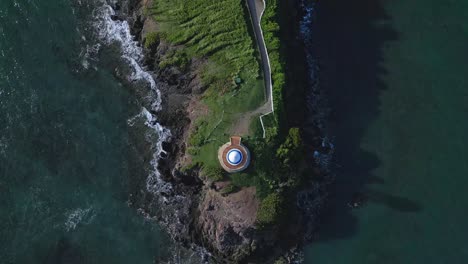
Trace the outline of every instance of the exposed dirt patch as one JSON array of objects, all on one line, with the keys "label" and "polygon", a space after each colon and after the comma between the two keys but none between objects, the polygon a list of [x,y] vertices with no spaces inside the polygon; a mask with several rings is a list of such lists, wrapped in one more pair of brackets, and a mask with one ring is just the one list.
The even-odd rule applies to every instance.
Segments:
[{"label": "exposed dirt patch", "polygon": [[[189,102],[187,108],[187,115],[190,121],[190,123],[188,127],[185,131],[183,135],[183,141],[188,148],[188,140],[190,135],[195,127],[195,122],[199,117],[204,116],[209,114],[209,109],[206,105],[202,103],[198,96],[193,96]],[[182,168],[183,167],[191,164],[192,160],[191,155],[185,152],[182,157],[178,161],[178,167]]]},{"label": "exposed dirt patch", "polygon": [[200,215],[198,219],[198,226],[203,237],[213,246],[215,250],[229,258],[239,259],[247,255],[252,251],[251,244],[254,238],[252,230],[255,225],[257,211],[259,206],[259,201],[256,197],[256,191],[254,187],[248,187],[224,197],[220,193],[210,189],[207,190],[199,206]]},{"label": "exposed dirt patch", "polygon": [[[251,133],[250,129],[250,125],[253,120],[254,122],[254,118],[258,119],[260,115],[270,112],[271,104],[272,103],[268,102],[267,103],[253,111],[251,111],[244,113],[240,114],[236,121],[233,124],[230,130],[230,134],[232,135],[245,136],[250,134]],[[258,122],[260,122],[259,119]]]}]

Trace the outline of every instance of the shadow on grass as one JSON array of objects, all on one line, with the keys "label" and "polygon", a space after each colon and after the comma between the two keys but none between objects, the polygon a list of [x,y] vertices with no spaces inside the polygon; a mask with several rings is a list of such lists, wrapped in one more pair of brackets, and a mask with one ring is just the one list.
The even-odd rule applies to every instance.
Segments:
[{"label": "shadow on grass", "polygon": [[318,2],[316,12],[316,19],[313,30],[314,36],[314,53],[319,62],[319,76],[321,89],[325,89],[328,97],[329,105],[332,110],[330,117],[330,134],[333,138],[336,147],[335,160],[339,166],[334,184],[330,188],[330,200],[324,213],[318,240],[326,240],[344,238],[352,236],[356,233],[357,220],[351,213],[350,209],[347,205],[356,193],[363,193],[371,203],[378,203],[400,212],[416,212],[422,209],[418,204],[405,198],[369,190],[369,185],[385,184],[384,180],[372,175],[372,171],[379,166],[381,162],[376,155],[361,148],[363,136],[370,123],[378,117],[380,105],[380,93],[387,88],[381,78],[387,72],[383,67],[383,57],[382,50],[386,43],[397,40],[399,35],[391,26],[390,19],[381,5],[381,0],[346,1],[332,0]]}]

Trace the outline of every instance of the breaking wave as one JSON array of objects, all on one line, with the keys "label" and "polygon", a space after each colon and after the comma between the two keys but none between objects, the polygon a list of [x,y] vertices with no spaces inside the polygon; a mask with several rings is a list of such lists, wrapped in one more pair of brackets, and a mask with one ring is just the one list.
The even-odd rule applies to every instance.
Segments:
[{"label": "breaking wave", "polygon": [[92,207],[85,209],[79,208],[74,210],[67,214],[67,219],[64,225],[67,232],[74,230],[80,223],[83,224],[87,224],[91,222],[94,218],[96,214],[93,214],[93,208]]},{"label": "breaking wave", "polygon": [[[127,121],[128,125],[137,129],[141,124],[150,129],[145,134],[145,140],[150,143],[152,150],[151,170],[146,180],[146,190],[154,195],[153,206],[159,208],[157,216],[148,214],[142,209],[138,210],[141,215],[150,220],[157,220],[166,230],[173,240],[177,240],[178,234],[188,234],[189,230],[188,221],[191,202],[189,197],[178,195],[174,185],[164,180],[158,170],[158,164],[161,158],[167,155],[162,143],[170,141],[171,137],[170,130],[162,126],[154,113],[161,110],[161,94],[157,84],[150,73],[142,67],[144,56],[143,50],[135,40],[128,22],[124,20],[111,19],[117,14],[111,5],[115,2],[110,3],[101,1],[101,5],[93,9],[93,27],[96,31],[96,36],[103,46],[120,45],[121,56],[130,71],[126,76],[127,80],[131,83],[143,84],[148,92],[143,94],[145,100],[150,102],[147,107],[143,107],[139,113]],[[173,257],[165,263],[205,263],[209,254],[204,248],[191,244],[189,250],[177,244],[169,245]],[[89,67],[88,61],[90,56],[96,53],[101,48],[101,44],[93,44],[84,53],[83,67]]]},{"label": "breaking wave", "polygon": [[95,27],[97,31],[98,38],[108,45],[115,43],[119,43],[121,46],[122,54],[122,58],[126,60],[131,68],[132,71],[128,78],[130,82],[139,81],[145,81],[149,85],[151,90],[156,94],[151,98],[153,102],[150,110],[157,111],[161,110],[161,94],[153,78],[149,72],[145,71],[141,65],[141,63],[144,57],[142,49],[134,39],[134,37],[130,31],[130,27],[127,21],[123,20],[113,20],[112,17],[116,15],[114,10],[109,4],[104,4],[96,9],[95,10]]},{"label": "breaking wave", "polygon": [[[144,117],[144,123],[147,127],[152,129],[157,136],[156,142],[153,142],[155,151],[151,163],[153,169],[147,180],[147,190],[156,193],[166,191],[172,188],[170,184],[161,179],[160,174],[157,168],[160,157],[165,154],[162,143],[170,140],[171,134],[169,130],[158,123],[157,117],[149,111],[155,112],[161,110],[161,94],[151,74],[141,66],[143,58],[143,50],[134,39],[130,31],[130,27],[127,21],[123,20],[113,20],[112,18],[115,14],[114,9],[109,5],[104,3],[95,9],[93,17],[95,18],[94,27],[97,31],[97,37],[105,45],[119,44],[121,48],[121,57],[127,62],[131,71],[127,78],[129,82],[143,82],[149,86],[150,92],[151,109],[149,110],[143,107],[140,114],[133,118],[140,117]],[[129,120],[129,124],[132,125],[132,120]]]}]

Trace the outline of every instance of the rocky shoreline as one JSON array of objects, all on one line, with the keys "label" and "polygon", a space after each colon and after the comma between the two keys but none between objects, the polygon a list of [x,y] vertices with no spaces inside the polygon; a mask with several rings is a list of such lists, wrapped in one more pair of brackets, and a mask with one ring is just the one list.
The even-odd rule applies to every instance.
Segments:
[{"label": "rocky shoreline", "polygon": [[[144,63],[146,68],[151,71],[161,93],[162,99],[161,111],[156,114],[159,122],[171,131],[171,140],[162,144],[166,154],[159,160],[158,167],[163,180],[172,184],[170,189],[159,192],[161,200],[146,194],[143,198],[134,198],[136,204],[150,215],[156,215],[158,219],[168,230],[172,238],[187,247],[194,244],[204,247],[211,253],[206,260],[221,263],[271,262],[280,257],[288,263],[297,255],[295,251],[290,249],[301,245],[304,239],[310,239],[315,226],[315,215],[312,211],[320,206],[316,200],[322,190],[320,186],[313,186],[296,194],[296,209],[281,230],[277,227],[259,230],[255,225],[256,213],[260,204],[255,195],[255,187],[244,188],[237,192],[229,195],[222,195],[218,190],[222,189],[223,181],[215,184],[201,180],[196,169],[187,171],[182,169],[189,158],[185,156],[186,142],[192,121],[204,110],[198,102],[204,90],[198,72],[204,62],[203,58],[192,58],[185,69],[172,66],[161,69],[157,66],[165,55],[172,51],[181,48],[159,40],[156,44],[144,49]],[[144,48],[147,34],[158,30],[158,24],[151,17],[147,17],[145,9],[152,4],[152,0],[130,0],[116,3],[113,7],[117,13],[112,19],[127,20],[136,39]],[[173,208],[155,213],[153,206],[169,206]],[[300,11],[295,11],[296,19],[299,24]]]}]

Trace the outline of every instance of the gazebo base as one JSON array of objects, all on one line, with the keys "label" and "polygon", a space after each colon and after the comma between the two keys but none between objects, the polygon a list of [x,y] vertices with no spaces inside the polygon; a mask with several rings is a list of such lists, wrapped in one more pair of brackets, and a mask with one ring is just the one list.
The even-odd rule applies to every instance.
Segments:
[{"label": "gazebo base", "polygon": [[[230,142],[228,142],[219,148],[218,153],[218,159],[223,169],[230,173],[239,172],[245,170],[249,166],[250,162],[250,153],[248,149],[241,143],[241,137],[237,136],[232,136]],[[233,151],[238,151],[239,153],[238,158],[240,155],[240,160],[236,160],[234,164],[230,159],[229,161],[228,154]]]}]

